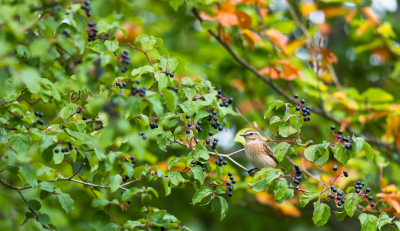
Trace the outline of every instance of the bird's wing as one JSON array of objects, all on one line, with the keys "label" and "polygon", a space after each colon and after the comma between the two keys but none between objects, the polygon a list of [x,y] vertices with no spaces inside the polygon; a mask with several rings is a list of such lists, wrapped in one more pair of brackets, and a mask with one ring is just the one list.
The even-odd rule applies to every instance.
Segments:
[{"label": "bird's wing", "polygon": [[276,162],[278,166],[280,166],[279,163],[271,149],[265,142],[261,143],[263,144],[264,153],[270,157]]}]

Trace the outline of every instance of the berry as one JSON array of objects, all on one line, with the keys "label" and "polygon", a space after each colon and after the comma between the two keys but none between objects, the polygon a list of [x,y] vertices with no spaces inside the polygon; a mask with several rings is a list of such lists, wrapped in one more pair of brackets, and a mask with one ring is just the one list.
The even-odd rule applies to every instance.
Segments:
[{"label": "berry", "polygon": [[145,140],[148,138],[146,136],[142,136],[142,139]]},{"label": "berry", "polygon": [[294,98],[296,98],[297,100],[298,96],[297,93],[296,95],[295,93]]},{"label": "berry", "polygon": [[174,73],[170,73],[170,78],[173,78],[174,77]]},{"label": "berry", "polygon": [[192,127],[192,123],[188,123],[188,127]]},{"label": "berry", "polygon": [[374,203],[370,203],[370,206],[373,207],[376,205]]},{"label": "berry", "polygon": [[228,176],[233,176],[233,173],[232,172],[228,172]]},{"label": "berry", "polygon": [[225,102],[224,105],[226,107],[230,106],[229,105],[229,103]]},{"label": "berry", "polygon": [[67,143],[69,144],[67,145],[72,146],[73,144],[73,142],[71,141]]},{"label": "berry", "polygon": [[303,171],[301,169],[297,171],[296,174],[301,175]]},{"label": "berry", "polygon": [[223,161],[223,157],[219,157],[219,161]]},{"label": "berry", "polygon": [[217,112],[215,111],[212,112],[213,115],[217,115]]},{"label": "berry", "polygon": [[168,76],[171,74],[169,73],[171,72],[167,71],[164,73]]},{"label": "berry", "polygon": [[185,117],[187,118],[185,119],[187,119],[191,118],[190,117],[189,113],[188,115],[187,113]]},{"label": "berry", "polygon": [[213,132],[209,131],[208,135],[211,136],[213,135]]},{"label": "berry", "polygon": [[296,111],[300,111],[301,108],[298,106],[296,107]]},{"label": "berry", "polygon": [[190,134],[191,130],[189,129],[187,129],[186,132],[188,134]]},{"label": "berry", "polygon": [[342,191],[340,191],[336,194],[339,196],[343,196],[344,194],[344,192]]},{"label": "berry", "polygon": [[87,120],[87,117],[86,116],[82,116],[82,120]]},{"label": "berry", "polygon": [[369,196],[368,200],[369,198],[369,200],[373,200],[373,196]]},{"label": "berry", "polygon": [[305,102],[304,98],[303,100],[302,98],[301,103],[304,104]]},{"label": "berry", "polygon": [[346,149],[351,149],[352,147],[353,146],[349,143],[348,142],[345,146]]},{"label": "berry", "polygon": [[219,142],[219,139],[218,138],[214,138],[214,141]]},{"label": "berry", "polygon": [[355,189],[356,193],[360,193],[360,189],[356,189],[356,191]]},{"label": "berry", "polygon": [[337,196],[337,200],[341,200],[342,199],[341,196]]},{"label": "berry", "polygon": [[342,199],[341,202],[343,205],[345,203],[345,199]]},{"label": "berry", "polygon": [[298,185],[300,184],[300,181],[298,180],[294,180],[294,183]]},{"label": "berry", "polygon": [[338,166],[336,165],[333,166],[333,171],[337,171],[338,170]]},{"label": "berry", "polygon": [[197,122],[198,125],[202,125],[202,122],[200,121]]},{"label": "berry", "polygon": [[116,82],[117,87],[118,86],[121,86],[121,83],[120,82]]},{"label": "berry", "polygon": [[213,121],[217,121],[218,119],[219,118],[215,116],[213,119],[215,120]]},{"label": "berry", "polygon": [[222,94],[222,90],[220,89],[218,89],[218,94],[221,95]]},{"label": "berry", "polygon": [[299,165],[295,164],[297,165],[294,165],[294,167],[296,170],[297,171],[301,170],[300,169]]},{"label": "berry", "polygon": [[203,172],[207,170],[203,167],[203,169],[202,167]]},{"label": "berry", "polygon": [[228,190],[231,191],[233,191],[234,187],[235,186],[231,185]]},{"label": "berry", "polygon": [[335,195],[334,194],[330,194],[330,198],[333,199],[335,198]]},{"label": "berry", "polygon": [[236,180],[234,178],[232,181],[232,184],[236,184]]},{"label": "berry", "polygon": [[364,197],[367,198],[368,198],[368,194],[365,194]]},{"label": "berry", "polygon": [[231,104],[233,102],[233,98],[232,97],[228,99],[228,103]]},{"label": "berry", "polygon": [[214,163],[217,165],[221,164],[220,163],[218,160]]},{"label": "berry", "polygon": [[55,149],[54,151],[55,153],[59,153],[59,149]]},{"label": "berry", "polygon": [[229,178],[230,180],[234,180],[234,176],[230,176]]},{"label": "berry", "polygon": [[332,125],[331,128],[331,130],[335,130],[336,129],[334,125]]},{"label": "berry", "polygon": [[38,124],[43,125],[44,123],[44,121],[40,119],[38,120],[37,121]]},{"label": "berry", "polygon": [[227,161],[223,161],[223,165],[227,165],[228,162]]},{"label": "berry", "polygon": [[347,171],[343,171],[344,176],[347,177],[348,177],[348,172]]},{"label": "berry", "polygon": [[227,181],[226,184],[228,186],[232,185],[231,184],[231,181]]},{"label": "berry", "polygon": [[308,121],[306,116],[305,118],[304,116],[303,121],[306,122]]},{"label": "berry", "polygon": [[144,132],[142,131],[138,133],[140,134],[138,135],[143,136],[144,134]]},{"label": "berry", "polygon": [[339,135],[343,134],[343,131],[342,130],[338,130],[337,132]]},{"label": "berry", "polygon": [[343,137],[339,135],[337,138],[340,139]]},{"label": "berry", "polygon": [[35,116],[39,116],[40,113],[37,111],[35,112]]},{"label": "berry", "polygon": [[230,197],[232,197],[233,193],[232,195],[232,192],[229,192],[228,195]]},{"label": "berry", "polygon": [[311,111],[311,107],[310,106],[306,106],[306,109]]},{"label": "berry", "polygon": [[210,144],[211,141],[210,140],[206,140],[206,144]]},{"label": "berry", "polygon": [[124,192],[125,191],[121,191],[121,196]]},{"label": "berry", "polygon": [[333,193],[334,192],[337,192],[337,188],[333,187],[335,188],[332,188]]},{"label": "berry", "polygon": [[196,162],[197,161],[193,160],[192,159],[191,164],[195,165],[193,164],[196,164]]},{"label": "berry", "polygon": [[343,204],[340,202],[339,201],[337,205],[340,206]]},{"label": "berry", "polygon": [[69,152],[70,149],[68,148],[63,149],[66,151],[64,152]]},{"label": "berry", "polygon": [[308,115],[305,111],[303,114],[304,118],[305,117]]},{"label": "berry", "polygon": [[224,129],[221,127],[219,127],[218,130],[221,131]]},{"label": "berry", "polygon": [[367,189],[364,191],[369,192],[372,190],[370,188],[365,188]]},{"label": "berry", "polygon": [[302,109],[303,112],[306,112],[307,110],[304,106]]},{"label": "berry", "polygon": [[126,202],[129,204],[131,204],[131,200],[130,199]]}]

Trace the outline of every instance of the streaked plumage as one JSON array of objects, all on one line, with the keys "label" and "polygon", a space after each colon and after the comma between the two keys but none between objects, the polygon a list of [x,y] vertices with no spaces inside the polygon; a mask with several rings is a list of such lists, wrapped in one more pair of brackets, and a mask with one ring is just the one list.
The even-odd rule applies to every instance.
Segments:
[{"label": "streaked plumage", "polygon": [[245,147],[244,146],[246,156],[250,163],[256,167],[256,168],[261,169],[268,166],[270,167],[277,168],[281,169],[283,171],[287,171],[281,167],[270,147],[268,145],[256,131],[252,130],[248,130],[241,134],[245,138],[246,142]]}]

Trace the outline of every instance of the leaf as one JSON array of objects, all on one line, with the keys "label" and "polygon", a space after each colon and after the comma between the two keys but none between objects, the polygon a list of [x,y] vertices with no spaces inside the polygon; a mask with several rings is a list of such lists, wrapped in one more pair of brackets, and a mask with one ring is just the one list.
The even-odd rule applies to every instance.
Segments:
[{"label": "leaf", "polygon": [[303,193],[301,194],[299,199],[300,203],[301,208],[302,207],[306,207],[304,206],[306,205],[312,200],[320,198],[320,194],[316,192],[313,192],[309,193]]},{"label": "leaf", "polygon": [[115,40],[110,41],[112,40],[106,40],[104,43],[107,48],[110,52],[114,52],[118,50],[119,48],[119,44],[117,39],[113,39]]},{"label": "leaf", "polygon": [[267,110],[264,115],[264,119],[266,119],[267,114],[274,108],[277,110],[278,109],[284,105],[286,104],[283,101],[279,100],[274,100],[270,102],[268,106]]},{"label": "leaf", "polygon": [[178,96],[175,92],[168,89],[164,89],[162,92],[165,100],[168,111],[173,113],[174,111],[175,113],[177,102],[178,104]]},{"label": "leaf", "polygon": [[275,169],[271,167],[265,167],[256,172],[255,176],[254,177],[255,180],[257,180],[266,176],[270,171],[274,171]]},{"label": "leaf", "polygon": [[374,157],[374,153],[369,143],[365,142],[364,142],[363,146],[363,150],[364,150],[368,160],[369,161],[371,162],[372,161]]},{"label": "leaf", "polygon": [[223,174],[223,170],[222,167],[221,167],[217,165],[216,166],[216,170],[217,174],[216,179],[220,179],[221,178]]},{"label": "leaf", "polygon": [[170,168],[173,167],[175,165],[179,163],[184,163],[185,165],[187,158],[185,157],[176,157],[171,160],[170,161],[168,164],[168,170],[172,169]]},{"label": "leaf", "polygon": [[360,215],[359,215],[358,219],[360,220],[362,226],[360,231],[376,231],[376,230],[378,226],[377,217],[373,215],[364,213]]},{"label": "leaf", "polygon": [[171,192],[171,187],[169,186],[169,182],[167,178],[165,177],[161,177],[165,191],[165,196],[168,196]]},{"label": "leaf", "polygon": [[278,161],[280,162],[285,158],[285,154],[286,154],[291,145],[290,144],[285,142],[281,142],[277,147],[275,153],[275,155]]},{"label": "leaf", "polygon": [[30,54],[29,50],[26,46],[22,45],[17,45],[16,48],[17,54],[19,58],[21,58],[25,56],[26,56],[27,60],[28,59],[30,58]]},{"label": "leaf", "polygon": [[274,190],[275,198],[275,200],[279,200],[285,197],[287,188],[288,188],[288,183],[286,179],[282,178],[280,178]]},{"label": "leaf", "polygon": [[268,38],[271,43],[275,46],[279,48],[285,56],[288,56],[288,54],[286,51],[286,44],[288,43],[289,39],[280,32],[277,30],[273,28],[272,28],[267,31]]},{"label": "leaf", "polygon": [[39,188],[41,189],[49,192],[53,192],[54,190],[54,186],[49,182],[42,182],[40,183],[39,184]]},{"label": "leaf", "polygon": [[30,136],[26,134],[17,134],[12,136],[12,140],[11,147],[18,153],[22,153],[26,152],[30,149],[31,145]]},{"label": "leaf", "polygon": [[340,212],[336,211],[333,211],[333,212],[335,215],[337,219],[337,220],[342,221],[345,219],[346,215],[347,215],[345,211]]},{"label": "leaf", "polygon": [[26,205],[32,209],[37,211],[40,210],[41,206],[40,202],[36,200],[31,200],[27,202]]},{"label": "leaf", "polygon": [[43,224],[44,225],[49,225],[50,221],[50,219],[49,215],[45,214],[40,214],[38,215],[39,221],[39,222]]},{"label": "leaf", "polygon": [[313,219],[313,221],[316,226],[322,226],[327,223],[328,220],[330,216],[330,210],[329,206],[324,203],[322,203],[318,201],[314,206]]},{"label": "leaf", "polygon": [[97,211],[93,216],[90,221],[89,225],[94,229],[98,231],[103,231],[104,228],[108,223],[110,219],[109,215],[106,213],[102,211]]},{"label": "leaf", "polygon": [[367,101],[371,103],[379,103],[393,101],[394,99],[394,98],[391,94],[380,88],[376,88],[370,87],[361,95]]},{"label": "leaf", "polygon": [[394,218],[395,217],[390,218],[387,214],[387,213],[384,212],[379,215],[379,219],[378,226],[379,230],[381,230],[381,228],[385,225],[389,223],[392,223]]},{"label": "leaf", "polygon": [[217,197],[219,198],[221,205],[221,219],[219,220],[223,220],[228,212],[228,204],[224,198],[220,196]]},{"label": "leaf", "polygon": [[137,188],[133,187],[133,188],[128,189],[130,190],[124,191],[124,193],[122,195],[122,200],[125,202],[132,197],[138,193],[142,191]]},{"label": "leaf", "polygon": [[71,198],[69,194],[63,193],[61,193],[57,195],[57,197],[62,207],[66,212],[68,215],[74,208],[74,202]]},{"label": "leaf", "polygon": [[274,132],[278,127],[281,123],[279,122],[281,122],[281,118],[277,116],[273,116],[270,120],[269,125],[269,130],[271,133],[275,133]]},{"label": "leaf", "polygon": [[297,129],[293,128],[289,123],[284,123],[279,125],[279,135],[281,135],[283,137],[287,137],[297,132]]},{"label": "leaf", "polygon": [[205,180],[204,174],[201,166],[195,165],[197,166],[192,166],[191,169],[193,173],[195,179],[197,179],[200,183],[200,185],[204,185],[203,184]]},{"label": "leaf", "polygon": [[364,139],[361,137],[355,137],[353,134],[352,140],[354,141],[353,145],[352,150],[354,153],[357,153],[362,150],[362,149],[364,145]]},{"label": "leaf", "polygon": [[74,104],[70,104],[66,106],[61,109],[60,113],[60,117],[63,119],[65,119],[69,117],[76,112],[76,111],[78,107],[78,105]]},{"label": "leaf", "polygon": [[327,147],[329,146],[329,143],[325,141],[321,144],[312,145],[305,149],[305,150],[304,154],[307,159],[318,166],[321,167],[325,165],[329,157],[329,151],[327,151]]},{"label": "leaf", "polygon": [[347,214],[351,217],[353,216],[356,209],[356,205],[357,205],[360,198],[358,194],[354,193],[350,193],[348,194],[347,194],[345,202],[345,210]]},{"label": "leaf", "polygon": [[109,223],[109,224],[105,226],[103,231],[119,231],[121,230],[119,226],[117,224],[113,223]]},{"label": "leaf", "polygon": [[201,158],[205,160],[208,160],[210,158],[209,153],[207,149],[203,144],[199,142],[195,147],[194,152],[194,153],[193,157],[197,160]]},{"label": "leaf", "polygon": [[110,189],[110,191],[111,193],[117,191],[121,184],[122,180],[122,179],[121,175],[117,174],[118,175],[111,176]]},{"label": "leaf", "polygon": [[34,215],[30,212],[26,212],[25,215],[26,216],[24,221],[19,225],[22,226],[30,219],[34,218]]},{"label": "leaf", "polygon": [[347,164],[348,160],[355,157],[355,154],[347,149],[341,145],[334,145],[336,146],[331,146],[332,150],[334,153],[334,157],[339,161],[345,165]]},{"label": "leaf", "polygon": [[206,187],[207,188],[202,188],[198,189],[192,199],[192,201],[193,205],[194,205],[200,202],[205,198],[212,193],[211,189],[210,189]]},{"label": "leaf", "polygon": [[178,171],[169,171],[168,174],[168,176],[172,184],[176,186],[180,184],[178,183],[185,182],[185,179],[182,177],[180,172]]}]

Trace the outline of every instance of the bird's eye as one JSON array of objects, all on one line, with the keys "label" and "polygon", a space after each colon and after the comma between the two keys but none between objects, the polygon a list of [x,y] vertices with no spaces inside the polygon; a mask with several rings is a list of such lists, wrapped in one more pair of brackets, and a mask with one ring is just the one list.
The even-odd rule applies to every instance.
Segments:
[{"label": "bird's eye", "polygon": [[254,133],[250,133],[250,136],[254,135],[252,134]]}]

